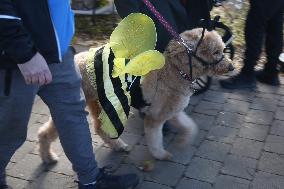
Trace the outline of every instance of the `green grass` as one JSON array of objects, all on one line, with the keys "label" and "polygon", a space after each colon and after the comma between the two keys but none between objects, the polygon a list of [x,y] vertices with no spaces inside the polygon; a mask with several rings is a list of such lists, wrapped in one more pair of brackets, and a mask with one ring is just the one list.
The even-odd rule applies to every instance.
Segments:
[{"label": "green grass", "polygon": [[226,9],[222,7],[214,8],[211,14],[212,17],[216,15],[220,15],[221,17],[221,21],[223,22],[231,28],[234,35],[234,39],[233,44],[236,46],[243,46],[244,44],[244,30],[246,17],[249,6],[248,2],[245,2],[243,8],[240,10],[234,12],[226,11]]},{"label": "green grass", "polygon": [[[81,42],[85,40],[89,41],[93,40],[95,45],[96,40],[100,41],[105,40],[107,41],[111,33],[114,29],[117,24],[120,20],[119,15],[102,15],[94,17],[95,23],[92,22],[92,17],[88,16],[76,16],[76,33],[74,38],[73,43],[76,43],[79,38]],[[247,11],[249,6],[248,2],[245,2],[244,7],[240,10],[236,12],[231,13],[227,11],[222,7],[214,8],[211,13],[212,19],[214,15],[221,15],[221,21],[223,22],[231,28],[235,37],[233,42],[235,46],[244,46],[244,28]]]}]

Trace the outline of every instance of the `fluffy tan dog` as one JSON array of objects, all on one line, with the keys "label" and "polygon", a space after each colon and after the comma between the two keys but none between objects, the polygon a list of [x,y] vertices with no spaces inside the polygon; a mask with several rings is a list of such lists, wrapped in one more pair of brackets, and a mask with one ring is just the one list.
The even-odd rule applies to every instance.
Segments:
[{"label": "fluffy tan dog", "polygon": [[[192,119],[183,111],[189,103],[190,97],[193,93],[192,82],[187,79],[190,74],[189,67],[189,57],[184,47],[172,39],[169,44],[164,53],[166,60],[165,66],[161,69],[150,72],[144,79],[142,85],[142,90],[145,101],[151,105],[139,110],[145,114],[144,121],[144,126],[146,138],[149,150],[155,158],[162,160],[166,160],[170,159],[172,155],[163,148],[163,141],[162,129],[164,122],[169,121],[174,126],[178,127],[180,131],[178,138],[181,144],[185,144],[194,139],[198,132],[198,128]],[[214,31],[208,32],[206,31],[203,39],[196,52],[196,55],[209,64],[207,65],[193,56],[192,59],[192,78],[195,79],[203,75],[218,75],[226,73],[232,69],[232,65],[226,57],[222,59],[223,55],[224,45],[220,36]],[[82,77],[82,85],[85,95],[88,108],[97,134],[101,136],[103,140],[116,150],[123,150],[128,151],[128,145],[124,143],[121,139],[112,140],[105,136],[100,128],[101,124],[98,118],[100,111],[100,106],[98,103],[98,97],[97,93],[91,85],[87,75],[86,66],[86,51],[75,55],[75,62],[79,66]],[[39,133],[40,154],[44,162],[51,163],[57,161],[57,156],[51,151],[51,142],[57,138],[57,132],[51,117],[51,119],[40,128]],[[201,37],[202,29],[193,29],[185,32],[181,34],[182,38],[195,49]],[[217,61],[217,64],[210,64]]]}]

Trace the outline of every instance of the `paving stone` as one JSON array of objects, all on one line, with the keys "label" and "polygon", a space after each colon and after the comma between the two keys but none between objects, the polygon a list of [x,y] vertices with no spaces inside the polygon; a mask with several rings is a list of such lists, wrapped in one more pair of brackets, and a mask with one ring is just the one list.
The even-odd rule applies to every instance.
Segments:
[{"label": "paving stone", "polygon": [[233,91],[233,93],[230,93],[229,97],[228,95],[228,98],[236,100],[251,102],[254,98],[255,96],[255,92],[249,91],[245,91],[241,90],[243,91]]},{"label": "paving stone", "polygon": [[277,87],[275,94],[284,95],[284,91],[283,82],[282,85],[279,87]]},{"label": "paving stone", "polygon": [[[214,188],[219,189],[248,189],[249,184],[252,179],[251,189],[261,189],[284,188],[284,112],[284,87],[273,87],[261,85],[257,93],[251,90],[239,91],[224,90],[219,87],[218,80],[213,80],[212,89],[201,95],[192,97],[186,110],[196,122],[201,130],[194,144],[179,149],[175,144],[176,129],[165,132],[165,146],[174,155],[172,161],[168,162],[155,161],[153,157],[149,152],[145,142],[145,138],[140,138],[144,135],[143,121],[139,116],[136,110],[133,110],[134,114],[130,116],[129,122],[122,137],[133,148],[130,154],[115,152],[106,146],[99,136],[95,134],[94,128],[88,115],[96,157],[100,166],[113,165],[117,173],[126,173],[133,172],[139,175],[141,182],[139,189],[210,189]],[[49,119],[49,112],[47,106],[37,97],[33,107],[28,132],[27,141],[17,152],[7,167],[8,183],[17,189],[73,188],[78,188],[73,181],[74,174],[70,163],[65,156],[59,141],[54,142],[53,147],[60,157],[59,161],[56,165],[47,167],[42,164],[36,148],[37,134],[38,128]],[[154,161],[155,169],[151,172],[145,173],[136,168],[145,161]],[[192,157],[196,153],[199,157]],[[270,131],[268,125],[272,125]],[[255,172],[256,164],[258,172]],[[267,138],[268,129],[270,133]],[[256,159],[260,159],[258,164]],[[229,150],[232,154],[228,155]]]},{"label": "paving stone", "polygon": [[263,143],[261,142],[256,141],[242,138],[236,138],[235,142],[234,142],[232,150],[231,148],[231,153],[240,156],[249,157],[253,158],[258,159],[260,155],[262,149]]},{"label": "paving stone", "polygon": [[229,93],[233,90],[227,89],[223,89],[225,88],[220,87],[219,80],[221,78],[226,78],[222,76],[219,76],[217,80],[216,78],[216,81],[214,81],[214,77],[211,78],[213,78],[211,86],[209,88],[210,90],[222,92]]},{"label": "paving stone", "polygon": [[7,171],[13,168],[14,164],[15,165],[17,164],[13,162],[9,162],[6,168],[6,172]]},{"label": "paving stone", "polygon": [[195,140],[192,145],[198,147],[199,147],[202,142],[204,141],[205,137],[206,136],[208,132],[203,130],[199,130],[198,134]]},{"label": "paving stone", "polygon": [[214,124],[215,118],[216,117],[207,115],[196,113],[191,114],[190,116],[195,122],[199,128],[200,129],[205,130],[209,130]]},{"label": "paving stone", "polygon": [[[166,147],[170,144],[169,143],[173,141],[176,135],[174,133],[168,132],[163,132],[163,141],[164,147]],[[147,146],[147,143],[146,138],[144,135],[141,140],[139,142],[140,145],[144,145]]]},{"label": "paving stone", "polygon": [[24,189],[28,187],[29,182],[25,180],[20,179],[8,176],[7,177],[7,181],[8,185],[12,187],[14,189]]},{"label": "paving stone", "polygon": [[284,121],[278,120],[274,120],[272,124],[272,126],[270,132],[271,134],[276,135],[283,136],[284,138]]},{"label": "paving stone", "polygon": [[244,123],[238,135],[243,138],[251,139],[260,141],[264,141],[267,135],[269,127],[261,125],[258,125],[250,123]]},{"label": "paving stone", "polygon": [[44,124],[45,123],[49,120],[50,115],[48,114],[49,115],[45,115],[37,114],[41,116],[40,119],[37,120],[36,123]]},{"label": "paving stone", "polygon": [[[263,84],[259,83],[256,90],[257,90],[263,93],[267,93],[274,94],[283,95],[284,93],[284,89],[283,87],[273,86]],[[283,86],[282,84],[281,86]]]},{"label": "paving stone", "polygon": [[227,154],[229,151],[231,147],[230,145],[218,142],[213,141],[209,141],[207,140],[203,142],[197,152],[196,155],[204,158],[222,162],[226,158]]},{"label": "paving stone", "polygon": [[194,106],[198,104],[203,98],[205,94],[204,93],[196,96],[191,96],[190,99],[189,104]]},{"label": "paving stone", "polygon": [[146,180],[170,186],[175,186],[178,182],[180,178],[183,174],[185,170],[185,166],[178,164],[170,162],[162,161],[157,161],[156,165],[155,163],[155,168],[153,171],[146,175]]},{"label": "paving stone", "polygon": [[227,99],[228,94],[229,95],[228,93],[221,92],[209,90],[205,93],[203,100],[204,100],[217,103],[225,103]]},{"label": "paving stone", "polygon": [[48,115],[50,114],[49,111],[48,107],[46,105],[42,100],[39,100],[35,102],[32,109],[32,113],[34,113],[44,115]]},{"label": "paving stone", "polygon": [[284,103],[284,95],[281,95],[280,97],[280,101],[283,101]]},{"label": "paving stone", "polygon": [[256,174],[255,178],[252,183],[251,189],[280,189],[284,188],[284,177],[271,174],[263,172],[262,173],[261,171]]},{"label": "paving stone", "polygon": [[36,147],[36,143],[34,142],[26,141],[16,152],[13,156],[10,161],[16,163],[23,159],[27,154],[32,152]]},{"label": "paving stone", "polygon": [[281,98],[281,96],[276,94],[261,93],[256,93],[256,97],[267,99],[272,100],[280,100]]},{"label": "paving stone", "polygon": [[34,141],[34,142],[38,141],[38,129],[43,125],[39,123],[35,123],[30,125],[29,125],[28,129],[27,138],[28,141]]},{"label": "paving stone", "polygon": [[171,189],[171,187],[170,187],[156,183],[152,182],[145,181],[145,183],[144,181],[139,189]]},{"label": "paving stone", "polygon": [[58,162],[56,164],[48,166],[49,167],[45,168],[51,171],[56,173],[61,174],[72,176],[75,174],[72,168],[72,164],[70,162],[67,158],[65,154],[62,154],[59,158]]},{"label": "paving stone", "polygon": [[147,147],[147,146],[140,145],[136,145],[132,151],[130,153],[124,162],[133,164],[137,166],[141,166],[142,165],[144,161],[151,161],[155,162],[155,160],[154,158],[149,151]]},{"label": "paving stone", "polygon": [[252,103],[251,105],[251,109],[267,111],[271,111],[272,112],[276,110],[277,108],[278,100],[276,99],[269,99],[269,100],[265,98],[255,98]]},{"label": "paving stone", "polygon": [[284,176],[284,155],[281,155],[273,153],[264,152],[259,162],[259,170],[270,173]]},{"label": "paving stone", "polygon": [[227,103],[224,104],[224,111],[232,112],[237,113],[246,114],[249,108],[249,104],[250,105],[248,102],[236,100],[230,99],[228,99]]},{"label": "paving stone", "polygon": [[176,189],[212,189],[212,188],[211,184],[204,182],[199,181],[191,179],[183,178],[178,185]]},{"label": "paving stone", "polygon": [[214,184],[214,188],[217,189],[248,189],[249,187],[250,182],[244,179],[242,179],[225,175],[221,175],[216,179],[216,183]]},{"label": "paving stone", "polygon": [[30,119],[29,120],[28,127],[29,127],[34,124],[41,120],[43,115],[35,113],[31,113]]},{"label": "paving stone", "polygon": [[186,171],[185,175],[190,178],[196,179],[198,180],[207,182],[212,183],[214,182],[217,175],[221,168],[221,163],[214,161],[209,160],[200,158],[199,157],[195,157],[192,161],[190,165]]},{"label": "paving stone", "polygon": [[256,90],[263,93],[275,94],[279,94],[279,90],[278,87],[266,85],[264,84],[258,83]]},{"label": "paving stone", "polygon": [[167,149],[173,156],[172,160],[171,161],[182,164],[186,165],[187,164],[190,162],[193,156],[196,151],[196,148],[192,146],[188,145],[182,146],[177,146],[179,145],[175,143],[171,143]]},{"label": "paving stone", "polygon": [[27,154],[22,160],[18,161],[16,165],[13,166],[13,168],[7,171],[7,175],[10,176],[16,177],[22,179],[31,181],[38,177],[45,169],[45,166],[43,165],[39,156],[30,154]]},{"label": "paving stone", "polygon": [[223,105],[219,103],[215,103],[206,101],[200,101],[200,103],[194,108],[194,112],[200,113],[203,114],[212,115],[214,116],[218,114],[218,112],[220,112],[223,106]]},{"label": "paving stone", "polygon": [[235,137],[238,131],[237,129],[228,127],[220,126],[219,126],[212,127],[207,136],[207,139],[213,140],[226,143],[233,143]]},{"label": "paving stone", "polygon": [[211,90],[220,92],[229,93],[233,90],[222,88],[218,85],[212,85],[208,88]]},{"label": "paving stone", "polygon": [[265,143],[264,150],[266,151],[282,154],[284,154],[284,137],[272,135],[268,135],[267,139]]},{"label": "paving stone", "polygon": [[245,121],[251,123],[266,125],[268,125],[272,123],[273,117],[273,113],[271,112],[256,110],[254,110],[250,109],[247,113],[246,118],[245,116]]},{"label": "paving stone", "polygon": [[284,101],[279,101],[278,106],[283,107],[284,107]]},{"label": "paving stone", "polygon": [[71,177],[63,175],[50,172],[45,172],[39,176],[28,188],[31,189],[56,189],[71,188],[75,188],[77,184],[75,182],[74,184],[74,179]]},{"label": "paving stone", "polygon": [[218,125],[226,126],[235,128],[239,128],[241,127],[244,120],[244,115],[241,115],[237,113],[225,112],[220,112],[218,115],[216,123]]},{"label": "paving stone", "polygon": [[275,118],[279,120],[284,120],[284,107],[278,107],[278,108],[275,114]]},{"label": "paving stone", "polygon": [[194,106],[193,105],[189,105],[183,110],[187,113],[185,114],[191,114],[193,112]]},{"label": "paving stone", "polygon": [[224,174],[238,177],[250,180],[252,180],[255,173],[256,166],[257,164],[257,160],[249,158],[232,155],[228,155],[224,163],[224,167],[223,167],[221,172]]}]

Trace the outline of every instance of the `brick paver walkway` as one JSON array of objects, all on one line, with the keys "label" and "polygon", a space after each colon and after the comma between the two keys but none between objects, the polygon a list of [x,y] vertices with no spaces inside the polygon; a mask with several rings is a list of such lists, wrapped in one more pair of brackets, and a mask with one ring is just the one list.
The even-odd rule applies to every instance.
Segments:
[{"label": "brick paver walkway", "polygon": [[[199,126],[200,130],[198,140],[192,145],[180,150],[174,145],[175,131],[169,131],[165,133],[165,147],[174,154],[173,161],[155,161],[155,169],[151,172],[142,172],[137,168],[144,160],[153,160],[147,149],[143,133],[142,121],[137,116],[130,119],[130,123],[122,137],[131,145],[132,149],[129,154],[125,153],[114,152],[104,144],[91,128],[94,148],[99,165],[102,166],[111,164],[116,172],[137,172],[141,178],[141,183],[139,189],[256,189],[284,189],[284,85],[278,88],[259,84],[257,89],[253,91],[233,91],[220,89],[216,79],[210,90],[204,94],[192,98],[186,111],[192,116]],[[47,121],[49,113],[47,108],[40,99],[36,99],[29,125],[28,140],[17,152],[12,159],[7,171],[9,184],[16,189],[28,188],[41,189],[55,189],[76,188],[75,179],[71,166],[63,152],[58,140],[54,146],[55,150],[60,156],[60,160],[56,165],[50,166],[43,165],[37,151],[37,130],[41,124]]]}]

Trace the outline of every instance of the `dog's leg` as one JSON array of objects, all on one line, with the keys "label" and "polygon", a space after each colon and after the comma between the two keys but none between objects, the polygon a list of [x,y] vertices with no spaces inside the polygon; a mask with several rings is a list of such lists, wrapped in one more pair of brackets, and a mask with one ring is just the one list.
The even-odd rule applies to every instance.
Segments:
[{"label": "dog's leg", "polygon": [[178,136],[177,140],[180,145],[184,145],[190,143],[192,144],[198,134],[198,128],[194,121],[184,112],[180,112],[171,119],[169,120],[171,124],[179,128],[180,130],[179,136]]},{"label": "dog's leg", "polygon": [[146,140],[150,151],[154,157],[160,160],[170,160],[172,157],[172,155],[164,149],[163,142],[163,136],[162,131],[163,123],[165,123],[161,121],[157,121],[146,116],[144,120],[144,125]]},{"label": "dog's leg", "polygon": [[40,156],[45,163],[49,164],[56,163],[58,160],[58,156],[52,151],[51,147],[51,143],[55,140],[57,139],[58,135],[56,128],[55,128],[53,120],[50,118],[48,122],[47,122],[41,127],[40,128],[38,132],[39,144],[39,150]]},{"label": "dog's leg", "polygon": [[100,107],[97,101],[88,101],[87,104],[88,107],[92,117],[94,126],[96,132],[103,140],[106,143],[112,148],[117,151],[126,151],[126,152],[130,151],[130,147],[121,139],[120,138],[116,139],[111,139],[102,131],[101,127],[101,123],[99,119],[98,118],[101,111]]}]

